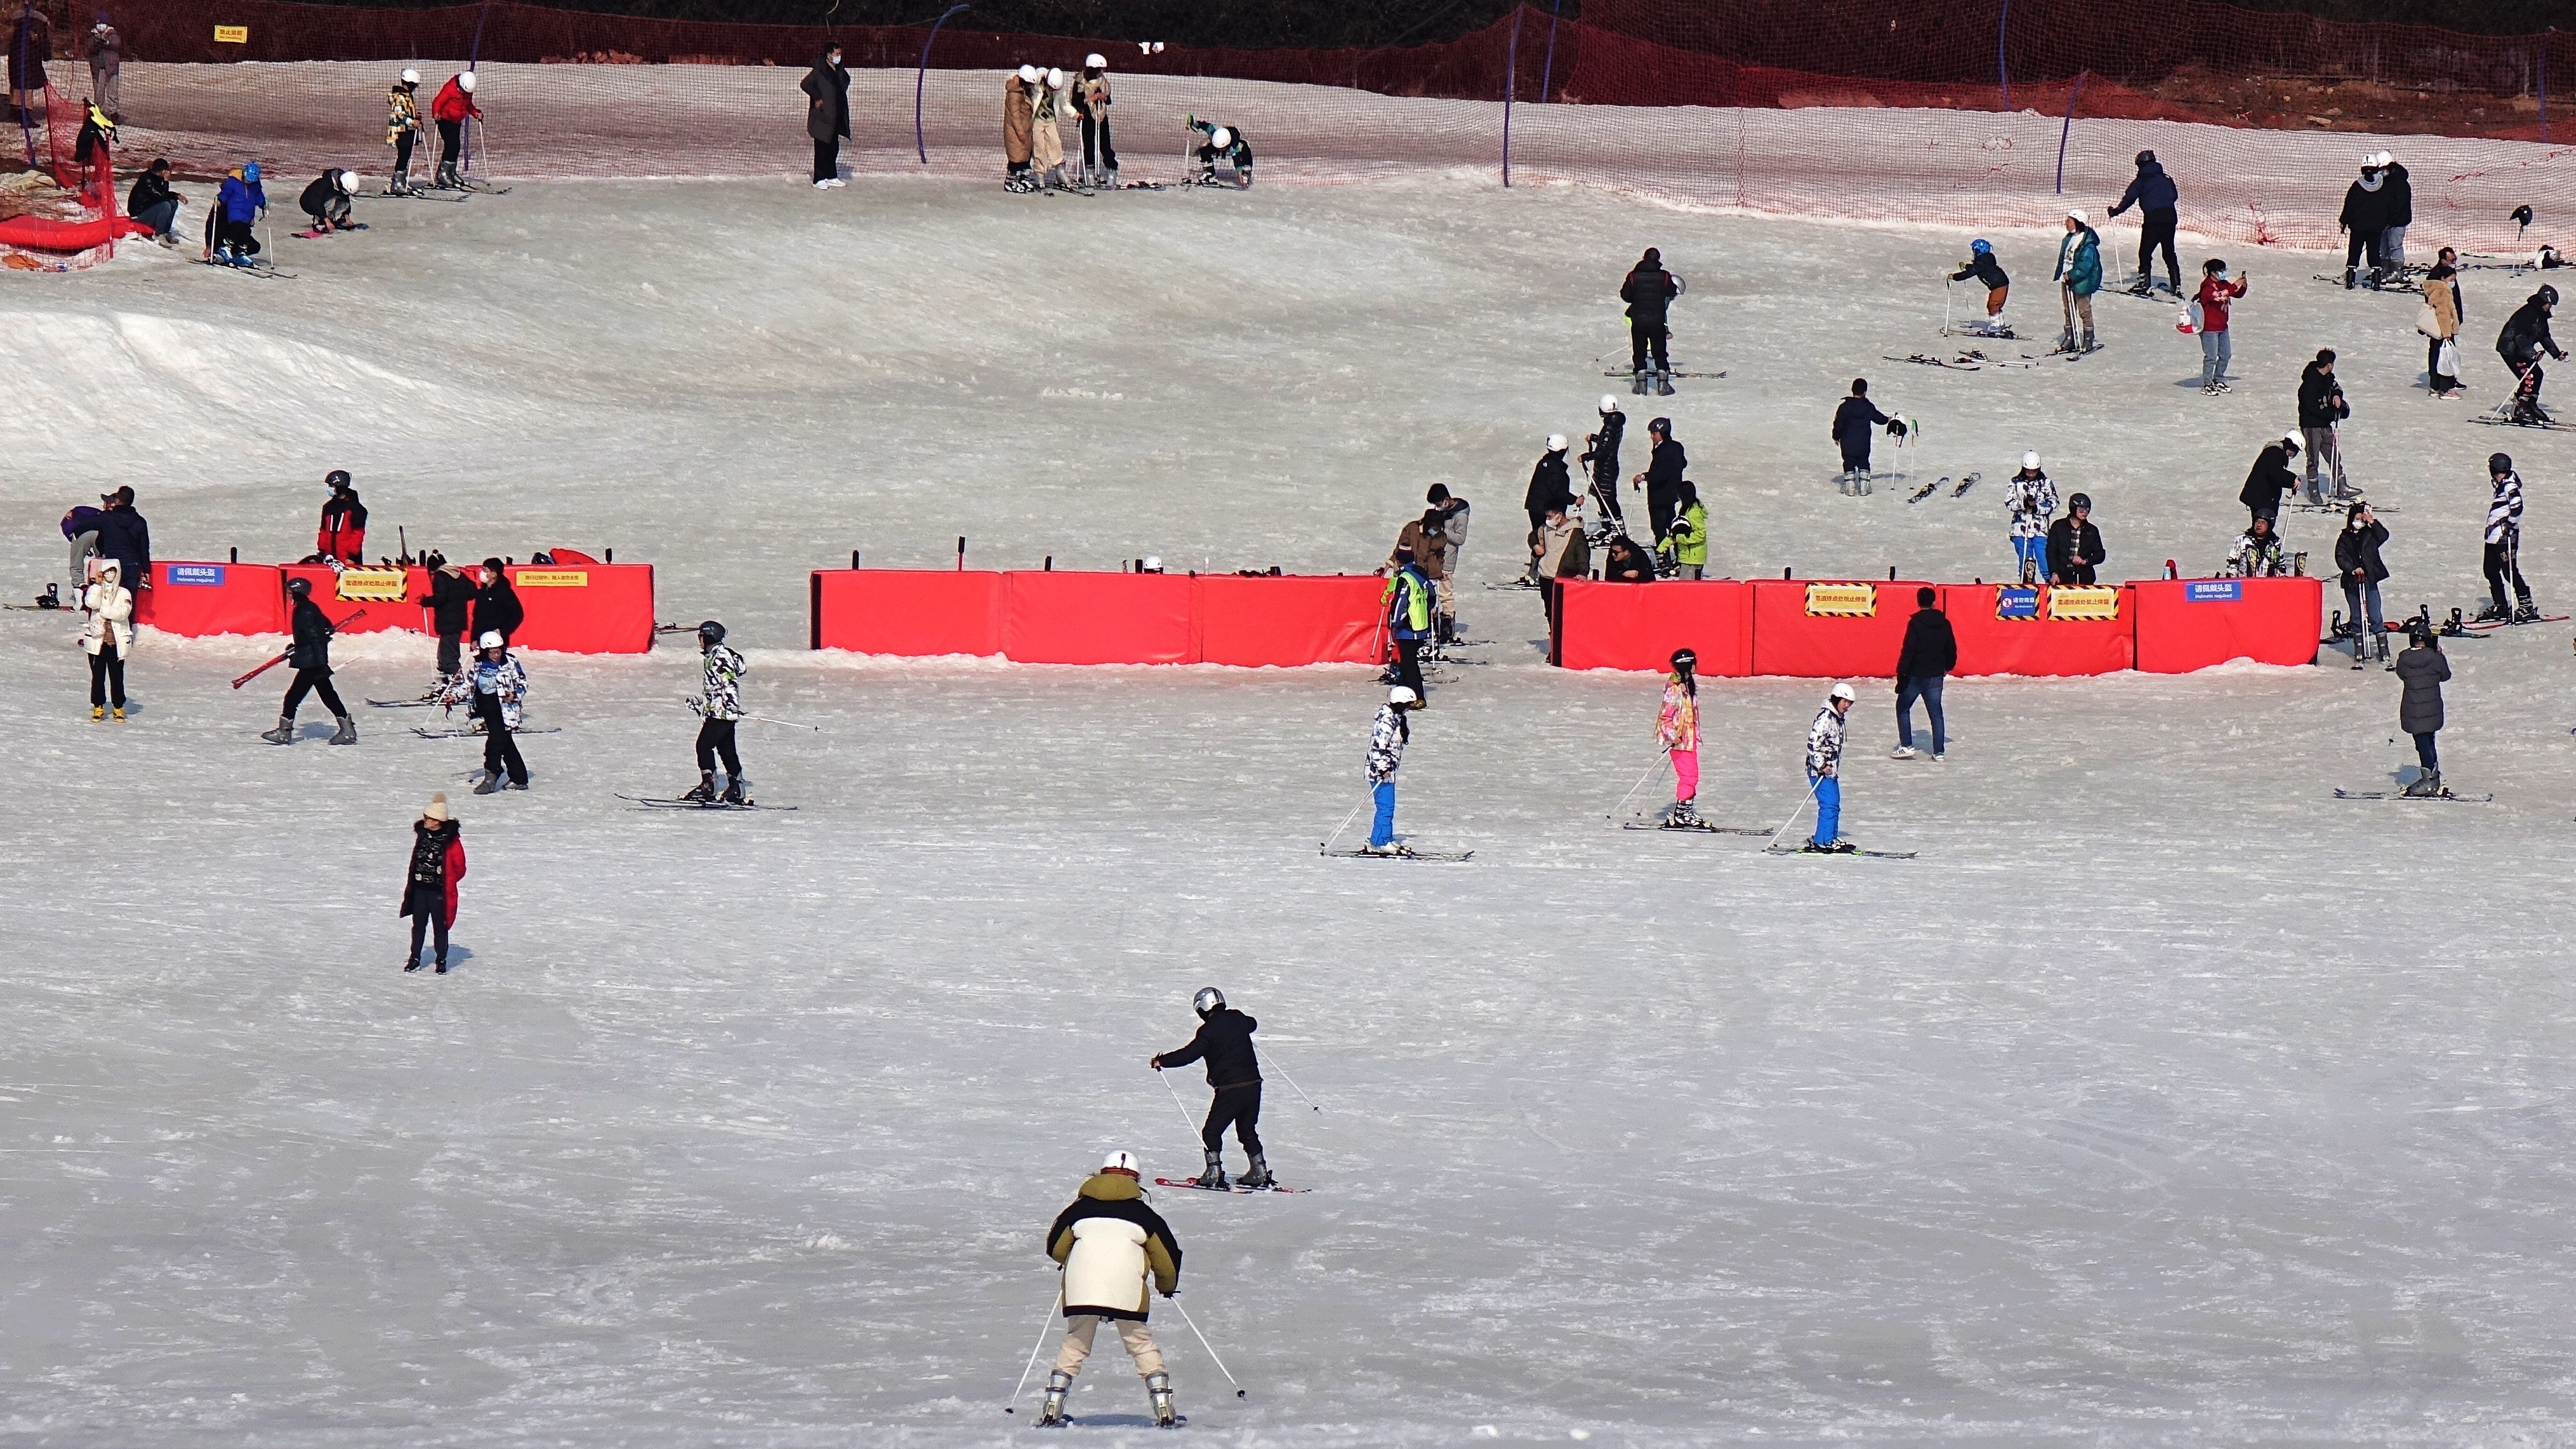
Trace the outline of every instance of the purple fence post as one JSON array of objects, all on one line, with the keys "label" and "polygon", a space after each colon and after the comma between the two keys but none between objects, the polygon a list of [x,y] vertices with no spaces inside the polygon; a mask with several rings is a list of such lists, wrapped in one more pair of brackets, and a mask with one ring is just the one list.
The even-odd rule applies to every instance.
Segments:
[{"label": "purple fence post", "polygon": [[2546,27],[2540,41],[2537,92],[2540,138],[2544,146],[2548,141],[2548,125],[2546,99],[2546,66],[2549,49],[2549,38],[2556,33],[2557,27]]},{"label": "purple fence post", "polygon": [[[461,127],[459,171],[472,172],[472,141],[475,119],[470,114]],[[489,14],[490,0],[486,0],[478,14],[476,30],[470,46],[467,73],[473,73],[479,61],[480,40]]]},{"label": "purple fence post", "polygon": [[2010,0],[2003,0],[1998,26],[1997,43],[1997,58],[1999,86],[2001,90],[2003,109],[2008,113],[2012,108],[2005,45],[2009,19]]},{"label": "purple fence post", "polygon": [[923,109],[927,65],[932,45],[941,26],[957,13],[970,7],[964,3],[959,3],[944,11],[933,24],[923,46],[917,73],[916,94],[916,148],[920,164],[927,165],[926,144],[923,122]]},{"label": "purple fence post", "polygon": [[1516,4],[1513,16],[1513,26],[1507,46],[1506,91],[1502,131],[1502,183],[1505,188],[1510,188],[1510,154],[1511,116],[1515,98],[1517,45],[1521,16],[1526,6]]},{"label": "purple fence post", "polygon": [[[1543,63],[1542,82],[1538,99],[1540,103],[1548,102],[1551,92],[1553,53],[1561,10],[1562,0],[1552,0],[1550,29]],[[2545,103],[2543,120],[2545,141]]]},{"label": "purple fence post", "polygon": [[2056,193],[2063,195],[2063,177],[2065,156],[2071,131],[2071,120],[2084,82],[2090,71],[2080,71],[2070,94],[2070,98],[2061,134],[2061,143],[2056,172]]}]

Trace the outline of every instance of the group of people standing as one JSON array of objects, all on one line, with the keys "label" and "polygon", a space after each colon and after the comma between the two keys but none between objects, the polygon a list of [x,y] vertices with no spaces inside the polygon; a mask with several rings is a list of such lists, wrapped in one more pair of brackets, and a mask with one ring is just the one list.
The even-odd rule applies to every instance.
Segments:
[{"label": "group of people standing", "polygon": [[[1064,71],[1022,63],[1006,77],[1004,85],[1003,133],[1006,168],[1005,189],[1021,191],[1118,187],[1118,163],[1111,127],[1113,96],[1104,55],[1090,53],[1078,76],[1068,77]],[[1069,179],[1061,123],[1067,110],[1079,117],[1083,151],[1080,171]],[[1247,183],[1250,163],[1248,145],[1243,160]]]}]

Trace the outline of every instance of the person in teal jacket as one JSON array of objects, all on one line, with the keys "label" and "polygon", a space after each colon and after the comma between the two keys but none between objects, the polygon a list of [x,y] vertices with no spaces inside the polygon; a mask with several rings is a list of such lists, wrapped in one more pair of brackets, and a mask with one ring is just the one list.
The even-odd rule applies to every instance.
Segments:
[{"label": "person in teal jacket", "polygon": [[2097,349],[2091,299],[2101,286],[2102,275],[2098,237],[2082,208],[2069,209],[2054,278],[2060,281],[2066,327],[2055,350],[2061,352],[2087,353]]}]

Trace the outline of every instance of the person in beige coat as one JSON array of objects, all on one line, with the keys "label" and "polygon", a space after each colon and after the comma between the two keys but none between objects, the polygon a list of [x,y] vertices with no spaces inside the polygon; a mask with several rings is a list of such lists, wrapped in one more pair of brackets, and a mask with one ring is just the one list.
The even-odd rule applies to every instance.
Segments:
[{"label": "person in beige coat", "polygon": [[1004,91],[1003,138],[1007,168],[1006,185],[1026,190],[1033,146],[1034,95],[1037,86],[1044,78],[1035,66],[1022,65],[1006,79]]},{"label": "person in beige coat", "polygon": [[1074,1202],[1061,1212],[1047,1234],[1047,1252],[1063,1268],[1061,1302],[1067,1333],[1047,1385],[1039,1424],[1065,1423],[1064,1398],[1090,1352],[1101,1320],[1113,1321],[1144,1382],[1158,1423],[1168,1427],[1177,1423],[1163,1358],[1148,1329],[1149,1287],[1168,1298],[1178,1290],[1182,1253],[1165,1220],[1145,1202],[1137,1159],[1124,1151],[1109,1154],[1098,1173],[1083,1182]]},{"label": "person in beige coat", "polygon": [[1049,188],[1064,188],[1067,184],[1064,172],[1065,153],[1060,125],[1066,79],[1062,70],[1049,70],[1038,84],[1032,110],[1032,165],[1043,185]]},{"label": "person in beige coat", "polygon": [[2463,301],[2457,276],[2457,254],[2452,248],[2442,248],[2436,263],[2422,283],[2423,296],[2434,326],[2428,337],[2427,370],[2428,391],[2436,398],[2447,397],[2461,386],[2457,376],[2457,339],[2462,323]]},{"label": "person in beige coat", "polygon": [[87,613],[80,644],[90,657],[92,720],[104,719],[112,703],[114,720],[125,721],[124,664],[134,644],[133,595],[122,583],[120,562],[110,558],[99,563],[97,578],[83,591],[82,606]]}]

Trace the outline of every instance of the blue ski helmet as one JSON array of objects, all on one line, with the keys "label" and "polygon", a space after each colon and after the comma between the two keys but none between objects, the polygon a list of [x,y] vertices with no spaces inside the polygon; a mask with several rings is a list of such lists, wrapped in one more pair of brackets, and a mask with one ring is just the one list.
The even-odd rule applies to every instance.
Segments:
[{"label": "blue ski helmet", "polygon": [[1985,255],[1991,253],[1992,249],[1991,243],[1987,239],[1979,238],[1972,241],[1971,248],[1972,254],[1979,255]]},{"label": "blue ski helmet", "polygon": [[259,163],[252,161],[246,164],[243,173],[245,180],[252,182],[259,181],[262,173]]}]

